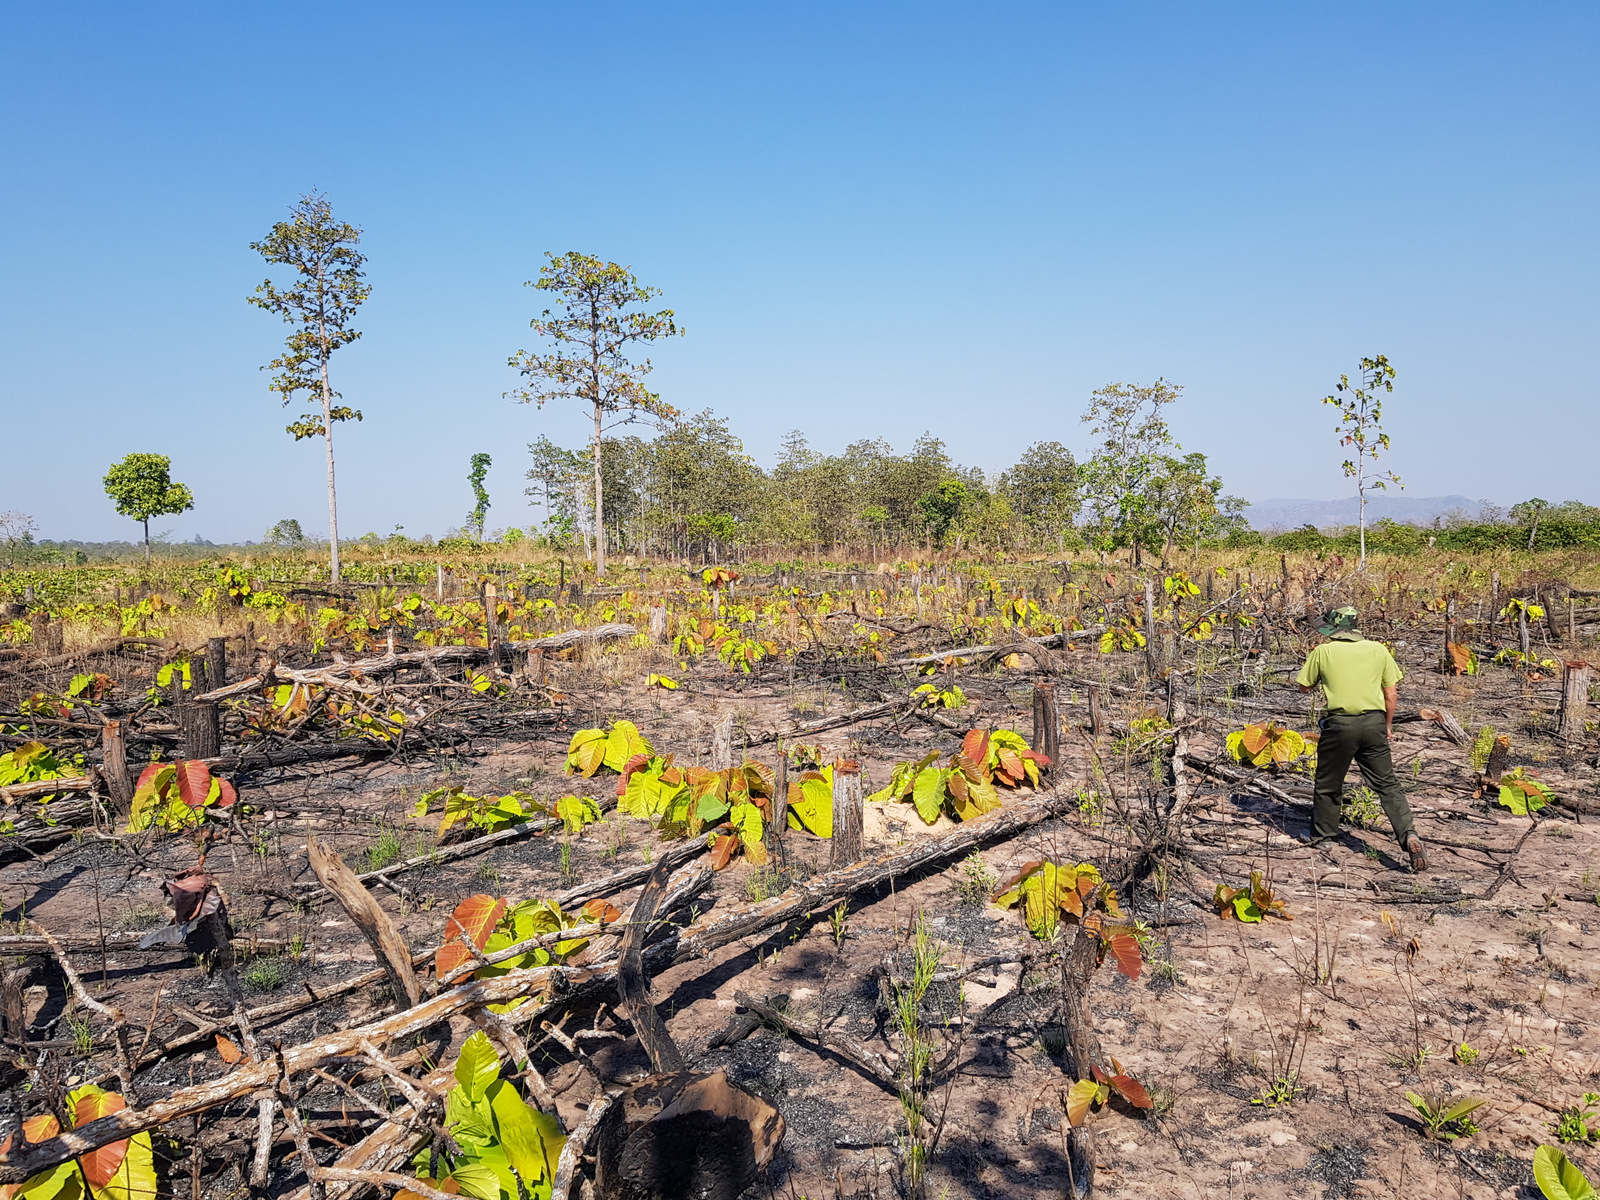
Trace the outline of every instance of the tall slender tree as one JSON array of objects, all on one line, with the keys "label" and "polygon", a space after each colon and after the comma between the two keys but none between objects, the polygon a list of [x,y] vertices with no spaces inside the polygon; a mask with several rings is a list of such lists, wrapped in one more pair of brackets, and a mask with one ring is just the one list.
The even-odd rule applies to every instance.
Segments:
[{"label": "tall slender tree", "polygon": [[482,541],[487,513],[490,506],[490,498],[484,483],[488,471],[492,464],[491,456],[485,452],[479,452],[471,456],[468,480],[474,494],[475,504],[467,519],[470,527],[474,529],[476,540]]},{"label": "tall slender tree", "polygon": [[280,290],[269,277],[248,299],[251,304],[276,314],[293,327],[283,354],[261,369],[274,371],[269,387],[282,395],[285,407],[301,392],[307,392],[310,410],[285,428],[297,440],[321,435],[325,444],[332,581],[341,579],[332,427],[338,422],[363,419],[360,411],[336,402],[341,395],[330,386],[329,362],[334,352],[362,336],[351,324],[358,308],[371,294],[362,269],[366,259],[356,248],[362,232],[358,227],[335,220],[327,196],[314,192],[303,195],[291,212],[291,220],[277,222],[266,237],[250,245],[271,264],[289,267],[294,272],[289,284]]},{"label": "tall slender tree", "polygon": [[1386,490],[1389,482],[1403,488],[1400,477],[1391,471],[1378,472],[1374,465],[1382,452],[1390,449],[1390,438],[1382,429],[1382,392],[1392,392],[1395,372],[1385,355],[1359,360],[1359,382],[1352,384],[1348,376],[1342,374],[1335,393],[1323,398],[1322,403],[1333,406],[1341,413],[1341,420],[1335,431],[1340,435],[1340,444],[1353,450],[1354,458],[1343,461],[1342,468],[1345,476],[1356,480],[1358,489],[1359,567],[1364,569],[1366,562],[1365,545],[1367,494],[1370,490]]},{"label": "tall slender tree", "polygon": [[156,516],[175,515],[193,508],[193,494],[187,486],[170,480],[170,457],[152,453],[130,453],[121,461],[112,465],[103,481],[106,492],[120,514],[140,522],[143,527],[146,562],[150,560],[149,520]]},{"label": "tall slender tree", "polygon": [[[507,394],[522,403],[544,404],[550,399],[574,399],[589,408],[593,423],[592,444],[595,574],[605,575],[606,533],[601,447],[606,429],[646,417],[669,420],[679,414],[642,383],[653,367],[648,358],[637,364],[628,357],[631,345],[681,334],[672,309],[652,313],[638,309],[660,294],[659,290],[640,284],[628,268],[574,251],[558,256],[550,252],[537,280],[526,285],[557,295],[560,311],[548,309],[530,322],[531,329],[554,345],[546,352],[519,351],[508,360],[528,382]],[[605,422],[611,414],[623,414],[609,426]]]}]

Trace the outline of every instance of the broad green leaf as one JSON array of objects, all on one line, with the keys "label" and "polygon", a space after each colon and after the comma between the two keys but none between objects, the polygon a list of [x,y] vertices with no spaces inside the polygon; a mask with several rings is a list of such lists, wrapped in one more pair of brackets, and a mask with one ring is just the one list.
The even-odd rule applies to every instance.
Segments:
[{"label": "broad green leaf", "polygon": [[517,1195],[515,1181],[504,1167],[497,1170],[495,1165],[487,1160],[462,1162],[452,1170],[450,1178],[454,1180],[463,1196],[473,1197],[477,1200],[516,1200]]},{"label": "broad green leaf", "polygon": [[598,820],[600,816],[598,805],[591,799],[574,795],[567,795],[556,802],[556,814],[564,823],[565,827],[569,833],[579,832],[583,827]]},{"label": "broad green leaf", "polygon": [[928,824],[933,824],[937,819],[943,806],[946,789],[946,782],[950,773],[947,768],[929,767],[921,771],[915,778],[912,795],[914,805],[920,817]]},{"label": "broad green leaf", "polygon": [[475,1032],[464,1042],[453,1073],[468,1100],[476,1101],[483,1097],[489,1086],[498,1078],[500,1066],[498,1055],[488,1037],[481,1030]]},{"label": "broad green leaf", "polygon": [[84,1194],[83,1178],[75,1161],[68,1161],[40,1174],[31,1177],[19,1185],[0,1185],[0,1197],[16,1196],[18,1200],[81,1200]]},{"label": "broad green leaf", "polygon": [[1559,1149],[1545,1144],[1535,1151],[1533,1163],[1534,1178],[1547,1200],[1595,1200],[1596,1191],[1582,1171]]},{"label": "broad green leaf", "polygon": [[1066,1096],[1066,1111],[1070,1127],[1080,1127],[1086,1118],[1092,1105],[1098,1096],[1099,1086],[1093,1079],[1082,1079],[1073,1083]]},{"label": "broad green leaf", "polygon": [[818,772],[807,772],[799,783],[790,785],[789,814],[791,828],[808,830],[820,838],[832,838],[832,766],[825,766]]}]

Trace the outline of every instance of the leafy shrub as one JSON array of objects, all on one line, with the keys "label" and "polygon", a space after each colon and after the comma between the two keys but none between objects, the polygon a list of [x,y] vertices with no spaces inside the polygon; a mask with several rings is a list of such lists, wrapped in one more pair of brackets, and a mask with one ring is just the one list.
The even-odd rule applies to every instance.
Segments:
[{"label": "leafy shrub", "polygon": [[204,823],[208,809],[231,807],[237,800],[236,790],[229,781],[213,776],[205,763],[195,760],[177,760],[168,764],[153,763],[145,767],[138,779],[131,807],[129,831],[136,832],[155,826],[174,832],[196,827]]},{"label": "leafy shrub", "polygon": [[[531,1200],[550,1200],[556,1166],[565,1138],[556,1117],[526,1103],[510,1079],[502,1079],[499,1055],[483,1031],[474,1032],[463,1045],[453,1072],[457,1083],[445,1097],[445,1121],[450,1131],[449,1150],[441,1151],[438,1145],[420,1150],[412,1161],[418,1179],[437,1189],[496,1200],[526,1196]],[[436,1168],[442,1171],[436,1179],[425,1173]]]},{"label": "leafy shrub", "polygon": [[578,774],[585,778],[590,778],[603,767],[618,773],[636,756],[653,754],[652,746],[632,721],[618,720],[606,730],[596,728],[577,731],[570,740],[566,769],[569,774]]},{"label": "leafy shrub", "polygon": [[1225,744],[1227,752],[1237,761],[1263,768],[1273,768],[1295,764],[1301,759],[1314,754],[1315,740],[1270,722],[1264,725],[1252,724],[1227,735]]},{"label": "leafy shrub", "polygon": [[1123,923],[1114,888],[1104,881],[1098,869],[1089,863],[1058,864],[1046,859],[1030,863],[1004,884],[993,902],[1004,909],[1021,904],[1025,921],[1031,933],[1043,940],[1053,938],[1064,915],[1100,940],[1098,961],[1103,962],[1107,954],[1114,958],[1120,971],[1131,979],[1138,979],[1142,962],[1141,947],[1131,924]]},{"label": "leafy shrub", "polygon": [[1292,915],[1287,913],[1284,901],[1275,897],[1260,871],[1252,870],[1247,887],[1235,889],[1219,883],[1214,894],[1214,903],[1222,917],[1249,923],[1260,923],[1266,915],[1271,915],[1292,921]]}]

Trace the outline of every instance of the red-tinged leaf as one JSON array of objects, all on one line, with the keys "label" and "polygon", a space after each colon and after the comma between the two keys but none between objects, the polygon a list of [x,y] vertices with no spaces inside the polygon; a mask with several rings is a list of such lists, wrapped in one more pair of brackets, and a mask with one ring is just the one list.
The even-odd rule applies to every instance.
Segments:
[{"label": "red-tinged leaf", "polygon": [[1152,1100],[1146,1088],[1129,1075],[1119,1073],[1110,1077],[1109,1084],[1136,1108],[1147,1109],[1152,1108]]},{"label": "red-tinged leaf", "polygon": [[1099,1090],[1099,1086],[1092,1078],[1075,1082],[1067,1092],[1065,1107],[1070,1127],[1077,1127],[1082,1125]]},{"label": "red-tinged leaf", "polygon": [[1019,781],[1025,776],[1025,770],[1021,760],[1013,749],[1006,747],[1002,747],[997,754],[1001,768],[1012,780]]},{"label": "red-tinged leaf", "polygon": [[473,957],[460,941],[451,941],[441,946],[436,953],[435,960],[436,977],[442,979],[448,976],[464,963],[468,962]]},{"label": "red-tinged leaf", "polygon": [[604,924],[615,922],[622,916],[621,910],[604,899],[597,898],[587,902],[580,911],[589,921]]},{"label": "red-tinged leaf", "polygon": [[[98,1148],[84,1155],[78,1160],[85,1176],[95,1189],[105,1188],[116,1174],[127,1153],[130,1140],[124,1139]],[[107,1091],[84,1095],[79,1098],[74,1108],[74,1128],[80,1128],[87,1123],[126,1108],[126,1102],[121,1094]]]},{"label": "red-tinged leaf", "polygon": [[218,1054],[224,1062],[229,1065],[235,1064],[241,1060],[243,1056],[242,1052],[238,1045],[218,1032],[216,1036],[216,1046]]},{"label": "red-tinged leaf", "polygon": [[1091,1064],[1091,1075],[1096,1083],[1104,1083],[1108,1081],[1108,1076],[1099,1068]]},{"label": "red-tinged leaf", "polygon": [[1119,932],[1111,935],[1106,941],[1108,951],[1115,960],[1119,970],[1130,979],[1135,980],[1139,978],[1142,967],[1142,953],[1137,939],[1129,933]]},{"label": "red-tinged leaf", "polygon": [[136,782],[136,790],[142,788],[151,783],[162,770],[170,768],[172,764],[160,763],[151,763],[142,770]]},{"label": "red-tinged leaf", "polygon": [[1058,891],[1059,906],[1081,920],[1084,915],[1084,907],[1081,899],[1076,891]]},{"label": "red-tinged leaf", "polygon": [[237,800],[237,793],[233,784],[225,779],[217,778],[216,782],[219,789],[219,797],[217,803],[219,807],[231,807]]},{"label": "red-tinged leaf", "polygon": [[1019,757],[1025,759],[1030,759],[1036,763],[1039,767],[1046,767],[1050,765],[1052,761],[1050,756],[1041,751],[1031,749],[1026,751],[1020,752]]},{"label": "red-tinged leaf", "polygon": [[631,774],[645,766],[649,763],[650,759],[648,755],[641,753],[633,756],[625,763],[619,778],[616,791],[617,797],[622,797],[625,793],[627,784]]},{"label": "red-tinged leaf", "polygon": [[202,808],[210,791],[212,779],[209,768],[203,763],[195,760],[185,760],[176,763],[178,793],[183,802],[191,808]]},{"label": "red-tinged leaf", "polygon": [[37,1144],[53,1139],[60,1134],[60,1123],[53,1114],[42,1114],[23,1121],[22,1132],[28,1142]]},{"label": "red-tinged leaf", "polygon": [[447,922],[445,932],[445,943],[436,954],[435,973],[442,977],[473,957],[459,939],[467,938],[481,950],[506,911],[507,900],[477,893],[460,902]]},{"label": "red-tinged leaf", "polygon": [[997,894],[1007,891],[1020,883],[1043,865],[1043,860],[1035,860],[1025,864],[1014,876],[998,885],[995,890]]},{"label": "red-tinged leaf", "polygon": [[973,729],[966,734],[962,743],[961,753],[974,763],[980,765],[986,762],[988,753],[989,731],[980,729]]},{"label": "red-tinged leaf", "polygon": [[729,835],[724,835],[717,838],[713,844],[712,849],[711,864],[714,870],[721,870],[727,867],[739,842],[739,838]]}]

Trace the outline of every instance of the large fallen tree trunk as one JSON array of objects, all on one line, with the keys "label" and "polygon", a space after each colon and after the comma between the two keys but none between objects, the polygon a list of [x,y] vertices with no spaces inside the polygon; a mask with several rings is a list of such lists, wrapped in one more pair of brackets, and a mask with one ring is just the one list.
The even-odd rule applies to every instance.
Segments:
[{"label": "large fallen tree trunk", "polygon": [[[420,1033],[440,1022],[484,1006],[544,995],[518,1009],[519,1022],[533,1020],[554,1008],[616,986],[618,974],[614,960],[588,969],[557,966],[514,970],[505,975],[455,987],[402,1012],[354,1028],[329,1033],[283,1051],[276,1061],[241,1065],[223,1078],[180,1090],[144,1108],[129,1108],[88,1123],[37,1146],[21,1146],[0,1156],[0,1184],[15,1183],[96,1148],[275,1086],[281,1069],[292,1075],[359,1052],[363,1041],[377,1046]],[[814,877],[768,900],[709,915],[675,936],[650,945],[644,956],[648,971],[701,957],[722,946],[793,920],[861,891],[875,888],[962,854],[979,845],[1006,839],[1064,811],[1076,801],[1067,794],[1044,794],[1006,806],[942,836],[925,838],[901,853],[876,857]]]}]

